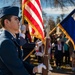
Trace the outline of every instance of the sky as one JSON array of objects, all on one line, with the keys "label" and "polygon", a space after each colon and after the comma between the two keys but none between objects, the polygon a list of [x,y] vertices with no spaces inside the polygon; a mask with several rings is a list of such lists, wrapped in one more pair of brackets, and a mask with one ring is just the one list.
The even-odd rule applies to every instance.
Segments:
[{"label": "sky", "polygon": [[[64,10],[61,9],[61,8],[50,8],[50,7],[46,8],[43,9],[44,12],[48,14],[67,14],[70,13],[75,7],[74,6],[71,7],[71,6],[68,6],[67,8],[64,7]],[[63,11],[63,12],[62,12]]]},{"label": "sky", "polygon": [[[63,7],[64,10],[63,10],[63,12],[62,12],[62,9],[60,7],[57,8],[57,7],[56,8],[53,6],[54,5],[54,3],[52,3],[52,0],[50,4],[49,0],[47,0],[48,2],[42,0],[40,0],[41,1],[41,4],[44,12],[46,12],[47,14],[62,14],[64,12],[64,14],[67,14],[70,13],[75,8],[75,6],[70,6],[72,4],[64,3],[65,4],[65,6],[67,6],[67,8],[66,7]],[[65,12],[64,11],[65,11]]]},{"label": "sky", "polygon": [[[43,1],[41,1],[42,3],[41,3],[42,9],[46,13],[47,16],[53,16],[56,20],[57,16],[59,16],[60,14],[66,14],[67,16],[75,8],[74,6],[69,6],[66,8],[64,7],[64,9],[62,13],[62,9],[59,7],[57,8],[50,7],[50,5],[49,2],[45,3],[44,0]],[[19,2],[17,2],[18,0],[0,0],[0,8],[4,7],[4,6],[16,5],[16,6],[20,6],[20,3]],[[15,2],[16,1],[16,2]]]},{"label": "sky", "polygon": [[20,1],[19,3],[18,0],[0,0],[0,8],[7,6],[9,6],[13,5],[18,6],[20,5]]},{"label": "sky", "polygon": [[58,15],[59,17],[62,13],[63,14],[65,15],[64,19],[71,11],[73,11],[75,7],[73,6],[68,6],[66,9],[65,6],[63,10],[60,8],[53,8],[47,7],[49,8],[44,8],[43,10],[47,15],[48,16],[53,16],[55,20],[56,19]]},{"label": "sky", "polygon": [[41,0],[42,9],[47,15],[48,16],[53,16],[56,20],[57,16],[61,16],[59,15],[64,14],[66,16],[64,18],[72,11],[75,9],[75,6],[70,6],[70,4],[66,3],[64,4],[68,7],[63,7],[63,11],[60,7],[57,8],[56,6],[56,8],[52,6],[54,5],[50,5],[53,3],[50,4],[49,0],[46,0],[49,2],[43,2],[45,1]]}]

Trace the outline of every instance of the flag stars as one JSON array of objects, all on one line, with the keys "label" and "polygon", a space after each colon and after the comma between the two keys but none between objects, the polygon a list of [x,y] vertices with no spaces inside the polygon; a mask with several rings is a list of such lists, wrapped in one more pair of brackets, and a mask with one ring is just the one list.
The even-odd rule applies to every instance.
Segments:
[{"label": "flag stars", "polygon": [[75,12],[72,16],[75,21]]}]

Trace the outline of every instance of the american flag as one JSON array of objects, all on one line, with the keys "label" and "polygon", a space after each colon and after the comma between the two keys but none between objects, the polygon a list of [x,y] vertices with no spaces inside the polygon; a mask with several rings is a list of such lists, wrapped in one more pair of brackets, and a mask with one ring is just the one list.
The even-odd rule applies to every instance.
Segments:
[{"label": "american flag", "polygon": [[31,27],[34,29],[36,35],[33,35],[36,37],[42,40],[44,40],[44,27],[42,15],[42,12],[40,0],[22,0],[22,17],[23,15],[25,20],[26,19]]}]

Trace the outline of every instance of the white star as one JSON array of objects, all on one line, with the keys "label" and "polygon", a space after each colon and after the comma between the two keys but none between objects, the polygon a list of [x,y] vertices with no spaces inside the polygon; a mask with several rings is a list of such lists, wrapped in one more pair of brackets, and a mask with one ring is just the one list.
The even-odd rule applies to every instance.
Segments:
[{"label": "white star", "polygon": [[75,21],[75,12],[72,16]]}]

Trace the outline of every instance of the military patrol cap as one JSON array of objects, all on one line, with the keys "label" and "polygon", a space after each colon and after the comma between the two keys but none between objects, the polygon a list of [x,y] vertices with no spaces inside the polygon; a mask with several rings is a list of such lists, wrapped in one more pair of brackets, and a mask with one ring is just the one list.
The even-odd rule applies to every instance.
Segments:
[{"label": "military patrol cap", "polygon": [[2,15],[1,18],[6,15],[11,15],[18,16],[19,12],[19,7],[15,6],[5,6],[7,7],[3,7],[2,11]]}]

